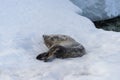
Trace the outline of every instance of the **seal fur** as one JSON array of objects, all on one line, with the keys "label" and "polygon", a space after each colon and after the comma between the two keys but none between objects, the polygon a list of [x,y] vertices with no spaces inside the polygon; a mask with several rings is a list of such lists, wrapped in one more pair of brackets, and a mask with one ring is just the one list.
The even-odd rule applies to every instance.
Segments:
[{"label": "seal fur", "polygon": [[46,52],[40,54],[35,58],[39,60],[44,60],[46,62],[53,60],[55,58],[62,58],[62,59],[66,58],[70,58],[81,57],[86,54],[86,51],[84,47],[82,46],[84,45],[82,45],[69,36],[65,35],[43,35],[44,42],[46,46],[47,46],[49,50]]}]

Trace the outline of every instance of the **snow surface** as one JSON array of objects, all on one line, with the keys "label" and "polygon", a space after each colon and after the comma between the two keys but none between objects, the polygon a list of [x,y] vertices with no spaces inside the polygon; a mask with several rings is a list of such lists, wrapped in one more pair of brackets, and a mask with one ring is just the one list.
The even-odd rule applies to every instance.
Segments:
[{"label": "snow surface", "polygon": [[[68,0],[0,0],[0,55],[0,80],[119,80],[120,78],[119,74],[120,74],[120,40],[120,34],[110,31],[109,32],[101,30],[96,29],[93,23],[88,19],[84,17],[77,14],[76,13],[79,9],[75,6]],[[87,50],[87,54],[84,56],[80,58],[60,59],[56,59],[52,62],[44,63],[46,62],[39,61],[34,58],[41,52],[47,51],[47,47],[44,45],[42,37],[43,34],[65,34],[71,36],[79,42],[84,45]]]},{"label": "snow surface", "polygon": [[80,10],[80,12],[78,12],[84,16],[88,17],[89,18],[94,21],[98,20],[102,20],[109,19],[114,17],[118,17],[116,16],[120,15],[120,8],[119,4],[120,6],[120,1],[118,0],[71,0],[72,2],[82,9],[82,14]]}]

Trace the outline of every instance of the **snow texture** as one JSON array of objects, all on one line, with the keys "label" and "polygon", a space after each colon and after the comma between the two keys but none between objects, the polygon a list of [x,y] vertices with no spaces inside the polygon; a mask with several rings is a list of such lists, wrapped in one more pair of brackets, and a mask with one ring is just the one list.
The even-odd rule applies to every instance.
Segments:
[{"label": "snow texture", "polygon": [[94,1],[88,0],[70,0],[80,8],[82,9],[82,14],[80,10],[79,14],[80,14],[87,17],[92,20],[94,21],[98,20],[102,20],[109,19],[114,17],[118,17],[116,16],[120,15],[120,8],[119,4],[120,6],[120,1],[118,0],[92,0]]},{"label": "snow texture", "polygon": [[[76,13],[79,9],[73,4],[68,0],[0,0],[0,55],[0,80],[120,80],[120,66],[120,34],[112,31],[108,32],[99,29],[99,30],[95,28],[94,24],[88,19],[84,17],[77,14]],[[56,59],[52,62],[44,63],[46,62],[35,60],[36,56],[41,53],[48,50],[46,46],[44,45],[42,35],[44,34],[63,34],[68,35],[72,37],[77,41],[84,45],[87,51],[87,53],[85,56],[77,58],[61,59]]]}]

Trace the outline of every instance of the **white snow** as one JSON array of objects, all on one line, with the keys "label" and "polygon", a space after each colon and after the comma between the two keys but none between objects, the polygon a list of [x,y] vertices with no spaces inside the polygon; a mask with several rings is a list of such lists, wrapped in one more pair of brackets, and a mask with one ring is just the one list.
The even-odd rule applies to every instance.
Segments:
[{"label": "white snow", "polygon": [[[0,80],[119,80],[120,78],[119,76],[120,72],[120,53],[119,55],[120,49],[120,34],[118,33],[113,32],[109,31],[109,32],[101,30],[96,29],[93,23],[88,19],[84,17],[79,15],[76,13],[79,9],[73,4],[68,0],[13,0],[1,0],[0,3]],[[68,35],[72,37],[85,46],[87,53],[86,55],[80,58],[72,58],[61,60],[63,59],[56,59],[52,62],[44,63],[46,62],[35,60],[36,56],[40,53],[47,51],[47,47],[44,45],[42,37],[43,34],[64,34]]]},{"label": "white snow", "polygon": [[102,20],[109,19],[114,17],[118,17],[116,16],[120,15],[120,8],[119,4],[120,6],[120,1],[118,0],[92,0],[94,1],[88,0],[71,0],[72,2],[82,9],[82,14],[81,11],[79,12],[80,14],[89,18],[94,21],[98,20]]}]

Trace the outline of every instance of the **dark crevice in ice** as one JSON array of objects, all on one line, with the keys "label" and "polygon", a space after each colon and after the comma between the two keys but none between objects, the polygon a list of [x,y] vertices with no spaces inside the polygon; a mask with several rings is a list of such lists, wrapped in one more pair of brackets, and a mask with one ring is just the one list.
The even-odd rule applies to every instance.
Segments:
[{"label": "dark crevice in ice", "polygon": [[96,28],[101,29],[108,30],[106,31],[111,31],[120,32],[120,16],[116,17],[111,19],[98,21],[93,21],[96,27]]}]

